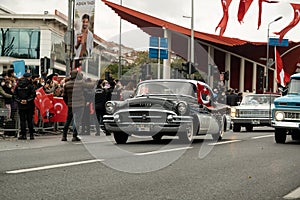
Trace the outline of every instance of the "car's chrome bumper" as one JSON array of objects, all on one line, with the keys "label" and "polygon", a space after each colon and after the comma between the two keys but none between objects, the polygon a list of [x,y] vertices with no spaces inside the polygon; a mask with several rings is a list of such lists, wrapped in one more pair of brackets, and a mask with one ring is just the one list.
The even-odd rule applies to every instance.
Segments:
[{"label": "car's chrome bumper", "polygon": [[167,135],[176,135],[177,132],[184,131],[188,129],[191,125],[193,121],[193,118],[189,116],[177,116],[172,119],[172,120],[165,122],[156,123],[150,122],[123,122],[115,116],[111,115],[104,115],[103,120],[106,130],[110,132],[124,132],[130,135],[134,134],[135,135],[150,136],[154,135],[158,133],[163,133]]},{"label": "car's chrome bumper", "polygon": [[278,121],[274,121],[273,119],[271,126],[272,124],[272,127],[276,128],[280,128],[293,129],[299,129],[300,127],[300,122],[292,122]]},{"label": "car's chrome bumper", "polygon": [[232,118],[231,120],[233,124],[250,124],[255,126],[264,125],[271,125],[270,123],[270,119],[266,118]]}]

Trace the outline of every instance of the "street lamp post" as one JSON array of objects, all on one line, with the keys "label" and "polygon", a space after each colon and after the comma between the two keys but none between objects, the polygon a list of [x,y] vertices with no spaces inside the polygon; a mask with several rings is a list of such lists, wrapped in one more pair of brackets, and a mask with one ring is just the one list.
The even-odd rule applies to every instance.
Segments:
[{"label": "street lamp post", "polygon": [[[118,80],[120,80],[121,76],[121,58],[122,54],[121,53],[122,49],[121,44],[121,36],[122,30],[121,32],[122,24],[122,19],[120,16],[119,29],[119,54],[118,58],[119,56],[118,69]],[[120,0],[120,4],[122,7],[122,0]]]},{"label": "street lamp post", "polygon": [[189,78],[191,78],[191,69],[192,65],[194,62],[194,0],[191,0],[191,15],[190,17],[188,16],[182,16],[186,18],[192,18],[191,19],[191,32],[190,49],[190,56],[189,61],[190,59],[189,66]]},{"label": "street lamp post", "polygon": [[281,16],[277,18],[269,23],[268,22],[267,37],[267,48],[266,63],[266,78],[265,91],[267,92],[269,90],[268,85],[269,80],[268,76],[269,64],[270,64],[269,59],[269,33],[270,25],[275,22],[283,18],[281,17],[283,16]]}]

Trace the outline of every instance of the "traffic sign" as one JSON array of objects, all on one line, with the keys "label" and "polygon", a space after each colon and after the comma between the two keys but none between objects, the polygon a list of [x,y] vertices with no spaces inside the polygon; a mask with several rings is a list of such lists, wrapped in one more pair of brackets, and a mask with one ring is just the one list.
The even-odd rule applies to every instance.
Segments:
[{"label": "traffic sign", "polygon": [[288,39],[282,39],[282,40],[280,43],[278,38],[269,38],[269,45],[272,46],[288,46]]},{"label": "traffic sign", "polygon": [[149,54],[149,58],[167,59],[168,59],[168,39],[166,38],[154,37],[150,37],[150,43]]},{"label": "traffic sign", "polygon": [[158,48],[149,48],[149,58],[158,58]]}]

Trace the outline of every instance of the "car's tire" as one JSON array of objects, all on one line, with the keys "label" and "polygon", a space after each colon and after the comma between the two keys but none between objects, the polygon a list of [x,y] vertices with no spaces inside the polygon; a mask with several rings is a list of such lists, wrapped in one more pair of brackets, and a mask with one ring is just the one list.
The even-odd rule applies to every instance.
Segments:
[{"label": "car's tire", "polygon": [[287,132],[286,129],[275,128],[275,139],[276,143],[284,144],[286,140],[287,135],[286,132]]},{"label": "car's tire", "polygon": [[245,127],[247,132],[252,132],[253,130],[253,126],[251,125],[246,125]]},{"label": "car's tire", "polygon": [[236,124],[233,124],[233,132],[240,132],[241,130],[241,126]]},{"label": "car's tire", "polygon": [[153,140],[158,141],[160,141],[161,140],[163,135],[161,134],[157,134],[152,136]]},{"label": "car's tire", "polygon": [[179,132],[179,141],[182,143],[192,143],[194,138],[195,132],[195,130],[194,129],[198,127],[195,127],[196,123],[195,124],[195,119],[191,126],[184,131]]},{"label": "car's tire", "polygon": [[129,136],[127,136],[129,135],[123,132],[114,132],[113,137],[114,135],[115,142],[118,144],[125,144],[127,141]]},{"label": "car's tire", "polygon": [[298,130],[294,130],[292,131],[291,132],[291,136],[292,140],[300,140],[300,131]]},{"label": "car's tire", "polygon": [[220,125],[220,129],[218,133],[219,134],[212,134],[212,137],[214,141],[218,141],[222,140],[222,139],[224,135],[224,133],[226,129],[226,119],[222,119],[222,121]]}]

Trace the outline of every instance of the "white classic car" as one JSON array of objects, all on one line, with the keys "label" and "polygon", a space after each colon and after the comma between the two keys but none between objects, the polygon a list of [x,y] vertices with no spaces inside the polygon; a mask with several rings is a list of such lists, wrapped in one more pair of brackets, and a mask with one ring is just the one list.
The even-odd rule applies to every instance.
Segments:
[{"label": "white classic car", "polygon": [[271,110],[274,106],[274,99],[278,97],[280,97],[280,95],[274,94],[249,94],[245,96],[244,96],[240,105],[232,108],[231,121],[232,121],[233,129],[234,132],[239,132],[241,131],[241,127],[245,127],[247,132],[252,131],[253,131],[253,127],[262,126],[271,126]]}]

